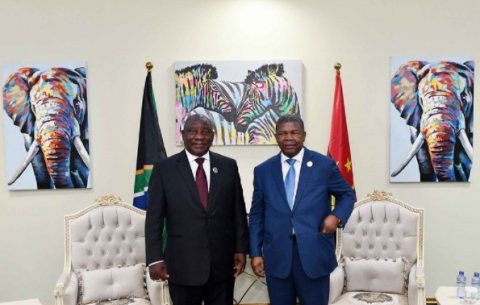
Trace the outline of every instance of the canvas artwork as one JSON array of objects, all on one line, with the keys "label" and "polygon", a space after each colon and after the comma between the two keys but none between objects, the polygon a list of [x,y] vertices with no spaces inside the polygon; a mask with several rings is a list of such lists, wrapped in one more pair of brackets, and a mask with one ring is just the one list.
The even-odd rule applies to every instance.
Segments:
[{"label": "canvas artwork", "polygon": [[2,73],[3,77],[3,97],[6,168],[6,179],[9,190],[54,189],[67,188],[91,188],[90,177],[89,132],[87,100],[86,62],[68,62],[66,63],[52,63],[4,64]]},{"label": "canvas artwork", "polygon": [[193,114],[204,114],[214,122],[215,134],[214,145],[272,145],[277,144],[274,137],[276,120],[281,116],[287,114],[301,115],[302,87],[302,61],[270,61],[184,61],[175,63],[176,109],[176,145],[183,145],[181,131],[186,118]]},{"label": "canvas artwork", "polygon": [[474,60],[469,57],[444,57],[440,58],[402,57],[391,57],[391,94],[390,115],[391,119],[390,134],[390,182],[430,182],[451,181],[466,182],[471,181],[471,174],[473,159],[474,93]]}]

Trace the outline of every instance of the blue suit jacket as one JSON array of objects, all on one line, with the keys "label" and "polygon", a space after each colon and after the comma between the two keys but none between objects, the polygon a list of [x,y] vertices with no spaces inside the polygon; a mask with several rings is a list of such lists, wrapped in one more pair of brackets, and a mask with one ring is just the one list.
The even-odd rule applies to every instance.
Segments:
[{"label": "blue suit jacket", "polygon": [[[336,215],[342,222],[346,223],[352,211],[355,200],[355,193],[341,174],[334,160],[318,153],[305,148],[293,210],[291,210],[287,202],[283,179],[280,153],[254,168],[254,190],[250,215],[250,257],[262,256],[262,247],[265,264],[265,271],[267,275],[278,278],[284,278],[289,275],[291,268],[293,243],[290,236],[294,227],[297,238],[297,244],[302,267],[309,278],[317,278],[331,273],[337,265],[335,253],[335,234],[326,234],[320,232],[324,219],[331,214]],[[336,196],[335,209],[331,212],[331,195]]]}]

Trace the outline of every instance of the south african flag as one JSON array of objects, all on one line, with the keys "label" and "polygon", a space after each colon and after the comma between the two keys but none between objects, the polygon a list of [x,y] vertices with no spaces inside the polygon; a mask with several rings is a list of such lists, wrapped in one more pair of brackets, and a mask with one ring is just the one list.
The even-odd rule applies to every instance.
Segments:
[{"label": "south african flag", "polygon": [[166,153],[162,136],[158,121],[156,105],[152,85],[151,71],[149,71],[146,78],[143,97],[138,147],[134,194],[134,206],[141,209],[146,210],[148,202],[148,187],[150,178],[154,163],[159,160],[166,158]]}]

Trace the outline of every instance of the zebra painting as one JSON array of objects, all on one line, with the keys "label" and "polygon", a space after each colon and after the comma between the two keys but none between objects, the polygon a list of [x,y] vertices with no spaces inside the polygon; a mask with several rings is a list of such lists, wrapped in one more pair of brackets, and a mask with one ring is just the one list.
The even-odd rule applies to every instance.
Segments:
[{"label": "zebra painting", "polygon": [[[258,118],[264,115],[271,110],[279,117],[286,114],[293,114],[300,115],[300,110],[296,92],[287,78],[283,76],[284,72],[283,64],[264,65],[255,71],[250,71],[244,83],[251,85],[246,98],[237,110],[237,116],[235,124],[237,131],[244,132],[248,129],[250,124]],[[270,120],[274,127],[277,120]]]},{"label": "zebra painting", "polygon": [[[199,64],[175,71],[176,90],[177,130],[177,144],[181,143],[181,137],[179,133],[181,129],[182,123],[188,114],[195,113],[199,113],[198,108],[202,108],[210,112],[201,111],[212,119],[219,128],[219,130],[225,130],[221,133],[216,133],[217,136],[214,143],[223,145],[236,144],[236,141],[231,141],[231,135],[234,130],[233,122],[236,117],[236,107],[245,99],[245,95],[250,86],[242,82],[219,81],[214,79],[217,78],[217,70],[214,66],[207,64]],[[210,114],[216,111],[217,115]],[[221,125],[231,125],[229,126],[219,126]]]},{"label": "zebra painting", "polygon": [[[258,62],[214,62],[208,63],[180,62],[175,64],[177,144],[182,145],[181,132],[183,124],[187,117],[193,114],[202,114],[211,119],[214,124],[215,134],[214,145],[272,145],[276,144],[274,135],[276,122],[279,116],[285,113],[294,113],[299,114],[300,107],[296,92],[290,82],[285,76],[284,64],[258,64]],[[290,71],[296,72],[291,74],[301,89],[301,61],[286,61]],[[226,76],[219,80],[219,74]],[[253,68],[261,67],[253,71],[249,71]],[[272,106],[262,106],[271,103]]]},{"label": "zebra painting", "polygon": [[196,108],[201,107],[221,113],[228,120],[232,120],[235,116],[235,108],[232,102],[226,99],[225,97],[219,89],[220,85],[212,79],[217,78],[217,69],[211,65],[202,64],[189,67],[175,72],[176,94],[177,106],[182,105],[176,108],[182,110],[184,115],[188,112]]},{"label": "zebra painting", "polygon": [[279,115],[270,109],[262,115],[258,117],[250,123],[247,129],[246,134],[246,140],[250,144],[255,144],[259,145],[264,144],[276,143],[275,135],[276,131],[276,123],[279,117]]}]

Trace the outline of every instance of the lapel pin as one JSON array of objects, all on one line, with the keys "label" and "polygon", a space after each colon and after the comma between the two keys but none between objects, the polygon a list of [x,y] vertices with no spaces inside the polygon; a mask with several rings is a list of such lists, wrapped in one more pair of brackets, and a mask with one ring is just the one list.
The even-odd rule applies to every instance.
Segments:
[{"label": "lapel pin", "polygon": [[313,162],[312,161],[308,161],[307,164],[308,167],[312,167],[313,166]]},{"label": "lapel pin", "polygon": [[218,173],[218,169],[215,167],[214,166],[212,170],[214,173]]}]

